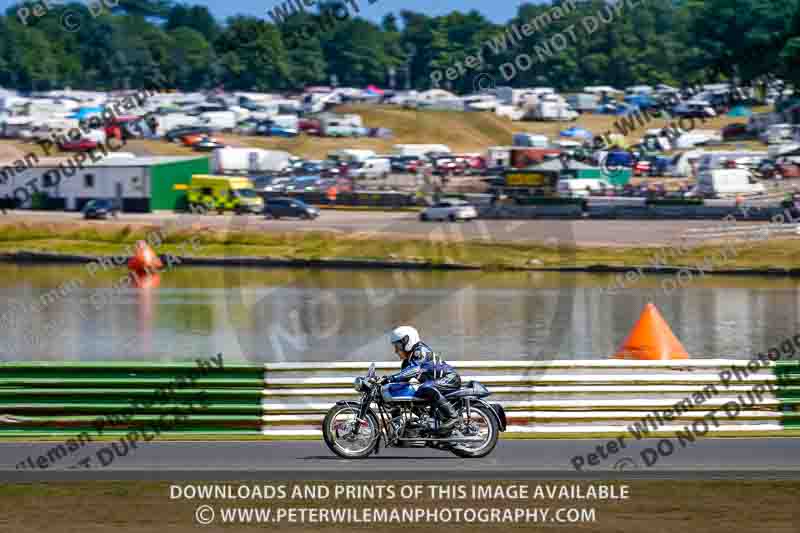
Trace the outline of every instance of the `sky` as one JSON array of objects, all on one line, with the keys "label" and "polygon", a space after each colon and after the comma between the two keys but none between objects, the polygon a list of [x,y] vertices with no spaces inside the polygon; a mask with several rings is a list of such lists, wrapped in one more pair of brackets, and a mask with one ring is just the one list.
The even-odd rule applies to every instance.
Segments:
[{"label": "sky", "polygon": [[[465,12],[475,9],[495,23],[504,23],[514,16],[522,0],[375,0],[371,5],[369,0],[354,0],[359,7],[362,17],[377,22],[386,14],[391,12],[396,13],[403,9],[425,13],[432,16],[442,15],[457,10]],[[213,15],[222,20],[231,15],[242,14],[256,16],[270,20],[266,11],[287,0],[185,0],[186,4],[207,6]],[[19,3],[13,0],[0,0],[0,8],[4,12],[11,5]],[[53,0],[53,3],[66,3],[68,0]],[[84,3],[88,3],[93,0],[80,0]],[[533,0],[534,4],[539,0]]]}]

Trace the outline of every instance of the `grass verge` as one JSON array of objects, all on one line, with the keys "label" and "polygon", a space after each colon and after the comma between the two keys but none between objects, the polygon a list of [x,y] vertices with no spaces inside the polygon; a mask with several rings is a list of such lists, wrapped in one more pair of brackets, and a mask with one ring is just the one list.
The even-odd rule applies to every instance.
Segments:
[{"label": "grass verge", "polygon": [[[623,269],[656,264],[673,268],[689,267],[724,272],[794,271],[800,264],[800,239],[781,239],[737,244],[703,245],[664,254],[651,248],[631,247],[574,247],[504,242],[458,241],[448,239],[446,232],[423,239],[350,235],[321,231],[285,233],[268,233],[252,231],[228,231],[199,225],[166,235],[156,252],[184,257],[224,259],[229,258],[251,258],[326,262],[359,261],[369,264],[417,264],[429,267],[459,266],[487,270],[594,268],[607,267]],[[72,223],[18,223],[11,225],[0,225],[0,253],[12,254],[20,252],[88,256],[113,256],[121,254],[125,248],[156,230],[158,226],[109,224],[101,227]],[[186,246],[190,239],[198,245]]]}]

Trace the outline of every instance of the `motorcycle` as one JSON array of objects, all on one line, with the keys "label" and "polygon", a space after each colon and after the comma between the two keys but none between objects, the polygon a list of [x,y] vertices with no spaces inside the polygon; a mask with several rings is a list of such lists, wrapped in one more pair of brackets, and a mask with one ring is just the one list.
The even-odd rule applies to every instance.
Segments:
[{"label": "motorcycle", "polygon": [[349,459],[365,458],[378,453],[382,440],[385,447],[410,448],[428,447],[451,452],[461,458],[481,458],[492,452],[496,445],[500,432],[505,431],[507,426],[505,411],[499,403],[490,404],[482,399],[490,395],[489,390],[477,381],[468,381],[458,390],[444,395],[458,413],[458,420],[453,428],[444,432],[439,429],[439,418],[433,407],[427,401],[414,397],[415,387],[408,383],[391,383],[381,386],[375,374],[374,362],[365,377],[356,377],[353,388],[362,395],[360,401],[338,401],[327,413],[323,422],[323,435],[326,445],[338,456]]}]

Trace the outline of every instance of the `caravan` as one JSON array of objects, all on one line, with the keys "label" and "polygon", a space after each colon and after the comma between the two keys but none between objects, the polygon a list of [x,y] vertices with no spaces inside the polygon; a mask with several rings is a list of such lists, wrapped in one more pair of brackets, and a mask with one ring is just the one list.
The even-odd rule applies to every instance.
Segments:
[{"label": "caravan", "polygon": [[697,185],[686,195],[715,198],[735,196],[743,194],[764,194],[766,190],[763,184],[756,179],[749,170],[737,168],[727,168],[725,169],[715,169],[699,172],[697,179]]}]

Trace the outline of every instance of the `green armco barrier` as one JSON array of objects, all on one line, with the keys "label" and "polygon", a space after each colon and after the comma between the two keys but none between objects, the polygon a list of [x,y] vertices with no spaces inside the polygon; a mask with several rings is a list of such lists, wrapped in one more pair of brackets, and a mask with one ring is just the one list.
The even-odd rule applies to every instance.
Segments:
[{"label": "green armco barrier", "polygon": [[221,438],[227,435],[259,435],[262,429],[264,374],[263,365],[223,364],[221,369],[211,358],[176,363],[110,362],[36,362],[0,363],[0,438],[47,438],[59,436],[74,437],[77,433],[86,432],[94,438],[106,438],[112,435],[124,435],[133,429],[161,426],[160,421],[166,420],[169,426],[159,433],[160,438],[203,435]]},{"label": "green armco barrier", "polygon": [[[195,440],[319,438],[321,421],[332,403],[343,398],[357,399],[351,379],[366,372],[369,362],[236,364],[210,365],[210,359],[199,359],[199,363],[188,359],[184,362],[151,363],[135,362],[38,362],[0,363],[0,439],[56,440],[85,432],[97,440],[121,437],[138,429],[164,426],[158,438]],[[675,415],[675,420],[658,431],[665,437],[703,417],[704,410],[717,409],[723,425],[715,434],[726,436],[785,436],[800,432],[800,361],[780,361],[747,373],[748,360],[697,360],[658,362],[603,360],[503,361],[452,361],[465,375],[486,383],[497,402],[505,405],[511,438],[577,438],[624,433],[632,422],[656,410],[663,413],[694,392],[713,385],[717,391],[710,400]],[[742,414],[730,419],[723,413],[728,402],[742,401]],[[751,405],[744,393],[758,385],[764,400]],[[721,383],[721,372],[735,371],[744,376]],[[377,362],[383,372],[398,367],[397,361]]]}]

